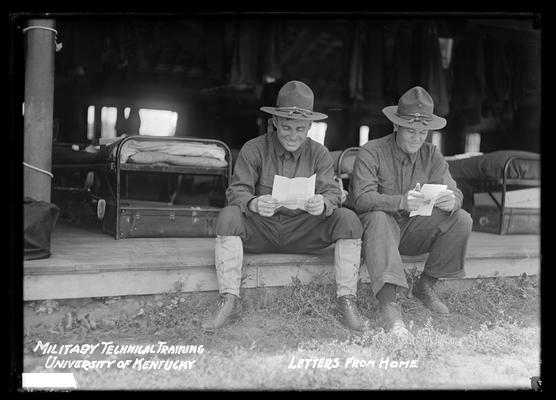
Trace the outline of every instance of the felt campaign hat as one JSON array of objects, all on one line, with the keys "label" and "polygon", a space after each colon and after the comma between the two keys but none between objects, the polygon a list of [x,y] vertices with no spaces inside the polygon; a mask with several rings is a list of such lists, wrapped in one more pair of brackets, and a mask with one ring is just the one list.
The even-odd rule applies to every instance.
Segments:
[{"label": "felt campaign hat", "polygon": [[446,119],[438,116],[434,115],[434,101],[428,92],[419,85],[410,89],[400,97],[399,101],[397,106],[391,106],[385,107],[382,111],[390,121],[397,125],[405,127],[434,130],[442,129],[446,124]]},{"label": "felt campaign hat", "polygon": [[328,116],[322,113],[313,111],[314,97],[313,91],[303,82],[292,80],[283,85],[278,94],[275,107],[265,106],[259,109],[265,112],[277,116],[299,120],[319,120],[326,119]]}]

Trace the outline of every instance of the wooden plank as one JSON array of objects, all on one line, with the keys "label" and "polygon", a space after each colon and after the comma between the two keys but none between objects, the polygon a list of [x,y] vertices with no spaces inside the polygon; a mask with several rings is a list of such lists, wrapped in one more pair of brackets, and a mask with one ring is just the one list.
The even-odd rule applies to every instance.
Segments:
[{"label": "wooden plank", "polygon": [[[52,243],[52,255],[49,259],[24,261],[24,300],[153,294],[174,290],[176,282],[181,282],[182,290],[188,292],[218,290],[214,266],[214,239],[200,238],[128,239],[115,241],[110,235],[67,227],[55,232]],[[497,235],[473,232],[469,242],[466,263],[467,278],[485,276],[518,276],[524,273],[537,276],[540,272],[540,237],[536,235]],[[291,283],[293,276],[303,282],[309,282],[321,274],[334,281],[334,257],[333,245],[319,252],[312,254],[244,254],[245,272],[244,288],[283,286]],[[406,268],[422,270],[426,255],[413,257],[402,257]],[[369,280],[366,267],[363,263],[360,276],[365,283]]]},{"label": "wooden plank", "polygon": [[[51,245],[52,257],[41,260],[24,261],[25,274],[60,273],[75,271],[86,273],[125,269],[143,270],[153,268],[162,270],[214,265],[214,238],[140,238],[116,240],[111,236],[103,233],[68,227],[62,227],[53,233]],[[540,256],[540,235],[499,235],[477,232],[473,232],[468,243],[467,259],[484,258],[505,258],[520,259]],[[245,263],[256,265],[271,265],[297,263],[318,263],[317,258],[321,258],[328,263],[333,263],[333,246],[316,254],[245,254]],[[403,257],[404,262],[421,262],[426,259],[426,255]]]},{"label": "wooden plank", "polygon": [[[86,274],[79,273],[51,274],[25,274],[24,279],[24,301],[53,298],[75,298],[132,295],[157,294],[175,290],[177,284],[183,292],[213,291],[218,289],[215,267],[193,267],[184,269],[171,269],[117,270]],[[296,264],[266,265],[246,264],[242,288],[288,286],[294,277],[302,282],[307,283],[320,276],[334,283],[334,271],[333,264],[316,259],[311,263],[302,262]],[[540,258],[531,258],[525,259],[483,259],[479,258],[468,260],[466,264],[467,278],[502,276],[518,276],[524,273],[535,275],[540,275]],[[370,282],[365,264],[360,268],[360,277],[363,282]],[[423,263],[404,263],[406,269],[423,269]]]}]

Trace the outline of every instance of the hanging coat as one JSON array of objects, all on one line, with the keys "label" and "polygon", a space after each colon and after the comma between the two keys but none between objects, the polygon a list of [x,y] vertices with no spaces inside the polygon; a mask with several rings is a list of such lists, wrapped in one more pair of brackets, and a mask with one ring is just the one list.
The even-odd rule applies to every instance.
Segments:
[{"label": "hanging coat", "polygon": [[262,74],[275,78],[281,78],[281,55],[280,51],[281,47],[281,43],[283,36],[283,24],[282,22],[274,20],[264,24],[263,29],[264,36],[263,51],[264,57],[262,69]]},{"label": "hanging coat", "polygon": [[355,26],[353,34],[353,45],[351,53],[349,76],[349,95],[350,99],[360,100],[364,100],[363,93],[363,45],[364,27],[361,21],[358,21]]},{"label": "hanging coat", "polygon": [[238,23],[237,36],[234,47],[230,77],[230,83],[233,85],[245,85],[254,86],[260,83],[262,78],[260,63],[260,51],[261,41],[260,28],[259,24],[253,21],[242,21]]},{"label": "hanging coat", "polygon": [[469,30],[460,41],[454,44],[453,74],[452,99],[450,106],[453,113],[461,117],[466,125],[471,125],[479,123],[481,119],[481,110],[483,102],[486,97],[486,88],[485,67],[483,43],[483,38],[481,34]]},{"label": "hanging coat", "polygon": [[420,85],[427,89],[434,101],[434,110],[435,114],[445,118],[449,112],[450,94],[448,88],[448,79],[447,72],[442,65],[442,56],[439,43],[436,26],[434,22],[425,22],[416,26],[417,31],[415,36],[417,39],[415,43],[418,49],[418,55],[419,61],[418,74]]},{"label": "hanging coat", "polygon": [[385,43],[384,30],[383,25],[376,21],[372,21],[366,25],[366,39],[364,45],[364,61],[363,92],[366,99],[382,102],[384,95]]},{"label": "hanging coat", "polygon": [[485,58],[485,75],[487,86],[486,97],[484,105],[486,113],[495,117],[500,117],[507,114],[511,109],[511,75],[510,66],[506,52],[506,41],[492,36],[493,35],[487,35],[484,42]]},{"label": "hanging coat", "polygon": [[397,102],[400,96],[413,86],[415,86],[412,74],[412,43],[413,43],[411,26],[408,21],[402,20],[397,27],[393,55],[390,66],[387,70],[389,75],[387,76],[388,86],[387,91],[388,103]]}]

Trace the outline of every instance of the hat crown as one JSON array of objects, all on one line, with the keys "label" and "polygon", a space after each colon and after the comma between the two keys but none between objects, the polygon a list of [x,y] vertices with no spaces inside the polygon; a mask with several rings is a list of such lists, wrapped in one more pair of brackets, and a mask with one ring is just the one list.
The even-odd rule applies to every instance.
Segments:
[{"label": "hat crown", "polygon": [[289,81],[280,90],[277,96],[276,107],[295,107],[311,111],[313,111],[314,95],[312,90],[305,83],[298,81]]},{"label": "hat crown", "polygon": [[434,103],[430,94],[422,87],[417,86],[410,89],[400,97],[398,104],[397,115],[412,116],[418,115],[425,116],[433,116]]}]

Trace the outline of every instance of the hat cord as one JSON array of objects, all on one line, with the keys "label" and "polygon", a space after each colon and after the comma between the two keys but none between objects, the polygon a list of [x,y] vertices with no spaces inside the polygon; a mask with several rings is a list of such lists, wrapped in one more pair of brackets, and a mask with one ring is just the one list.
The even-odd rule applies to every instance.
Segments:
[{"label": "hat cord", "polygon": [[289,106],[285,107],[277,107],[275,111],[288,112],[288,115],[293,115],[294,113],[298,113],[304,116],[305,118],[314,113],[310,110],[305,109],[295,106]]},{"label": "hat cord", "polygon": [[403,119],[409,120],[408,123],[418,122],[422,122],[424,125],[428,125],[428,121],[432,121],[433,120],[432,116],[424,114],[419,113],[415,113],[401,114],[399,112],[395,112],[397,116]]}]

